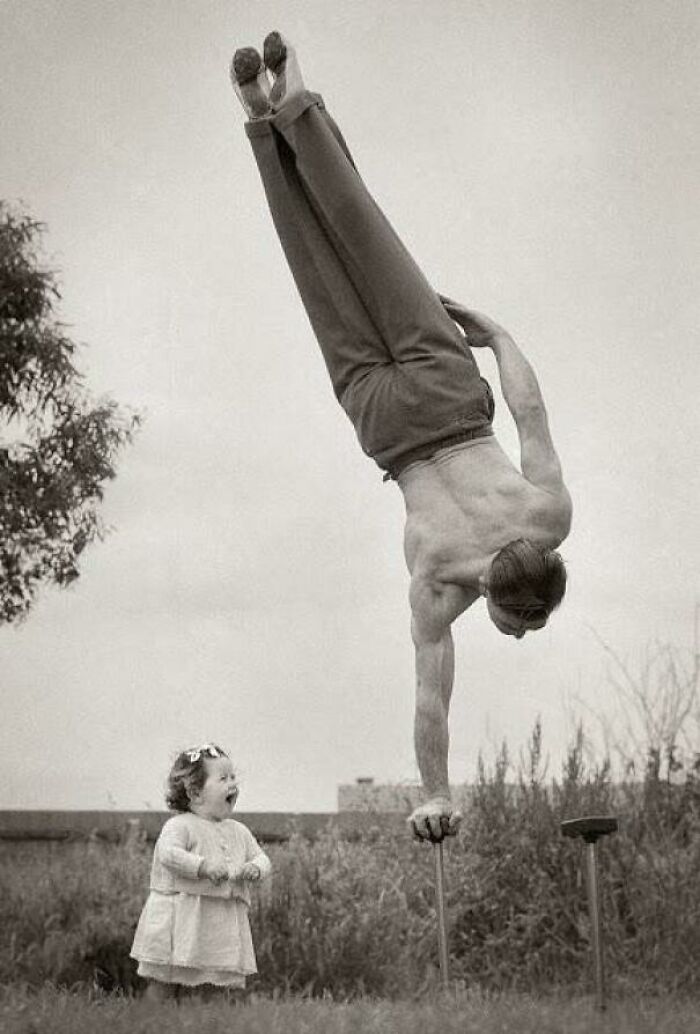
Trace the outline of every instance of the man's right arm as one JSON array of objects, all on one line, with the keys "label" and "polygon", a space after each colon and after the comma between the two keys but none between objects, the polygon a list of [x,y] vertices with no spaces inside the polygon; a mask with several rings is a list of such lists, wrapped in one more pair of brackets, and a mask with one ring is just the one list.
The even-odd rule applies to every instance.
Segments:
[{"label": "man's right arm", "polygon": [[427,801],[413,812],[409,819],[416,835],[423,839],[438,839],[456,832],[460,817],[451,804],[448,774],[448,750],[449,746],[448,715],[454,680],[454,648],[450,624],[464,608],[464,592],[455,586],[435,588],[421,579],[413,577],[410,596],[412,612],[411,632],[415,648],[416,695],[415,702],[414,735],[416,757]]},{"label": "man's right arm", "polygon": [[448,715],[454,677],[454,647],[450,628],[445,629],[437,638],[427,638],[420,633],[415,617],[412,621],[412,633],[415,649],[415,668],[416,684],[414,734],[416,757],[424,788],[429,799],[439,797],[449,799],[448,760],[449,737],[448,730]]}]

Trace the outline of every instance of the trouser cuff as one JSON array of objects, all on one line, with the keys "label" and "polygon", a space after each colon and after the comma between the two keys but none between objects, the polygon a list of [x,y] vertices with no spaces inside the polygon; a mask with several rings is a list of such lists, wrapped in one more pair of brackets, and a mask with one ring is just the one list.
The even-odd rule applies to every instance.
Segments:
[{"label": "trouser cuff", "polygon": [[322,98],[319,94],[308,91],[304,91],[292,97],[288,103],[283,104],[280,110],[272,115],[250,121],[245,124],[245,129],[248,137],[260,136],[269,134],[273,128],[281,132],[302,115],[309,107],[317,106],[323,110],[325,106]]}]

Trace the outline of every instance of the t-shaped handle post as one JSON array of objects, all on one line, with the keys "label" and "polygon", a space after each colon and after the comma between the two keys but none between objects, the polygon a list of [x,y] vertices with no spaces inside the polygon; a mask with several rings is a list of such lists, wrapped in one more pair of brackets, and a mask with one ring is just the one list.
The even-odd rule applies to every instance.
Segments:
[{"label": "t-shaped handle post", "polygon": [[598,1009],[602,1011],[606,1008],[600,896],[597,875],[597,857],[596,846],[599,838],[618,831],[618,819],[611,816],[589,816],[561,822],[561,830],[564,835],[571,838],[581,837],[587,846],[588,901],[595,969],[596,985],[596,998]]}]

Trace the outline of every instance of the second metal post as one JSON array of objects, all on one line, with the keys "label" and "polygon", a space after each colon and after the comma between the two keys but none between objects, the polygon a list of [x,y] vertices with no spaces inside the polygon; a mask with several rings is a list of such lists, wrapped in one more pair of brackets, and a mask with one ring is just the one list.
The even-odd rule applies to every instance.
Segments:
[{"label": "second metal post", "polygon": [[603,956],[600,901],[597,874],[597,865],[596,842],[591,840],[587,844],[587,864],[589,913],[591,929],[591,935],[594,957],[596,988],[596,1004],[601,1011],[605,1009],[605,990]]}]

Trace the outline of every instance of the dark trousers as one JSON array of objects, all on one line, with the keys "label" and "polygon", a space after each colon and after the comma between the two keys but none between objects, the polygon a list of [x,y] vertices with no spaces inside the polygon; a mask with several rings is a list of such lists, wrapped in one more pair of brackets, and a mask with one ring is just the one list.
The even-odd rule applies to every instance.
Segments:
[{"label": "dark trousers", "polygon": [[365,187],[342,136],[318,95],[308,92],[293,98],[274,116],[245,124],[260,173],[274,224],[308,316],[323,354],[337,398],[352,422],[363,450],[394,478],[409,462],[427,457],[448,444],[492,433],[493,398],[460,331],[446,313],[436,294]]}]

